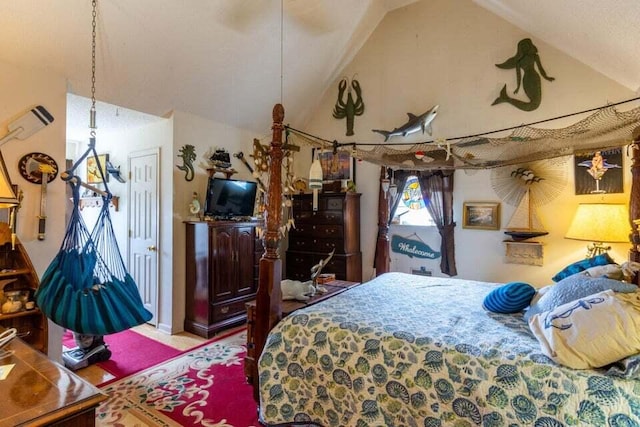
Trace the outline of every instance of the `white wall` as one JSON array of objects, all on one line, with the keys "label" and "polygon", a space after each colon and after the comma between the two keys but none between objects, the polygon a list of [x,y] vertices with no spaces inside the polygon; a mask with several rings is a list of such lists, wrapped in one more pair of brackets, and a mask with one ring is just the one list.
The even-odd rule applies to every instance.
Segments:
[{"label": "white wall", "polygon": [[[66,83],[64,78],[53,73],[30,69],[19,68],[0,61],[0,91],[2,98],[0,105],[0,137],[5,135],[9,124],[26,113],[32,108],[38,105],[44,106],[54,118],[53,122],[25,140],[12,139],[1,147],[11,180],[24,192],[24,198],[17,217],[17,236],[24,245],[39,276],[42,275],[57,252],[64,234],[65,186],[58,178],[47,185],[47,215],[45,240],[41,241],[37,239],[41,187],[23,179],[18,170],[19,159],[26,154],[33,152],[43,152],[57,161],[59,169],[63,169],[65,164]],[[55,360],[60,360],[62,329],[49,321],[49,356]]]},{"label": "white wall", "polygon": [[[206,168],[209,167],[204,156],[209,149],[224,148],[231,154],[232,167],[238,172],[230,177],[236,179],[254,180],[251,174],[239,160],[232,156],[241,150],[251,163],[249,156],[252,152],[253,138],[262,138],[254,133],[213,122],[186,112],[175,111],[173,117],[174,121],[173,150],[171,157],[172,167],[162,172],[168,174],[172,170],[173,184],[173,204],[172,208],[173,216],[173,285],[171,301],[164,301],[173,305],[173,312],[171,328],[172,334],[183,330],[185,314],[185,226],[183,222],[191,216],[189,209],[193,192],[198,192],[200,204],[204,209],[204,196],[206,192],[208,175]],[[182,160],[178,157],[180,149],[187,144],[194,145],[197,156],[194,164],[196,174],[192,181],[186,181],[184,172],[178,169],[175,165],[182,165]],[[265,129],[265,133],[269,133],[269,129]],[[270,111],[264,114],[270,116]]]},{"label": "white wall", "polygon": [[[365,105],[364,115],[355,118],[354,137],[345,137],[345,121],[333,119],[331,113],[337,97],[338,80],[334,82],[321,101],[313,119],[303,129],[329,140],[382,143],[382,137],[370,129],[392,129],[405,123],[408,111],[419,115],[435,104],[441,105],[433,125],[435,137],[453,138],[542,120],[635,97],[633,93],[534,37],[545,71],[556,80],[552,83],[542,80],[542,106],[533,112],[523,112],[507,104],[491,106],[505,82],[512,91],[515,87],[515,70],[500,70],[495,65],[514,55],[518,41],[531,36],[471,2],[461,1],[430,0],[416,3],[388,14],[353,60],[338,76],[357,76],[361,86]],[[549,283],[552,275],[561,267],[584,256],[585,243],[563,239],[577,203],[601,200],[601,196],[573,196],[572,164],[566,189],[555,201],[543,207],[539,213],[550,234],[543,238],[545,257],[543,267],[505,264],[504,232],[461,229],[463,201],[500,201],[490,185],[490,171],[481,171],[470,174],[458,171],[455,176],[454,215],[458,225],[455,230],[458,277],[492,281],[525,280],[539,286]],[[357,189],[363,193],[361,226],[364,278],[373,275],[373,255],[377,230],[377,203],[379,168],[360,162],[357,166]],[[426,266],[439,273],[439,259],[432,261],[415,260],[415,267]],[[612,256],[621,262],[625,260],[627,245],[617,244]],[[432,228],[419,233],[425,242],[440,241]],[[398,141],[413,142],[426,140],[430,136],[419,133]],[[513,211],[512,207],[502,203],[503,227]],[[563,127],[583,117],[549,123],[548,127]],[[606,202],[627,201],[627,195],[605,195]],[[297,167],[301,171],[308,170],[308,162]],[[625,177],[625,188],[628,195],[629,173]],[[402,271],[408,271],[411,265],[402,265]],[[402,256],[392,253],[392,258]]]}]

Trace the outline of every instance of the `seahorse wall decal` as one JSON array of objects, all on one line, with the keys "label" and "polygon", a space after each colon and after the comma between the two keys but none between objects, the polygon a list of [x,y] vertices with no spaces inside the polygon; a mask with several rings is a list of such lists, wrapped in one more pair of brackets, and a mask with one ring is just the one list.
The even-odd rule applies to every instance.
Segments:
[{"label": "seahorse wall decal", "polygon": [[[497,67],[503,69],[516,69],[517,86],[513,94],[517,94],[522,85],[525,95],[529,98],[529,102],[524,101],[510,97],[507,93],[507,87],[505,83],[499,95],[491,105],[507,102],[524,111],[532,111],[538,108],[541,102],[541,82],[540,75],[550,82],[556,79],[547,75],[541,63],[538,53],[538,49],[528,37],[520,41],[517,46],[517,53],[511,58],[500,64],[496,64]],[[540,73],[536,70],[536,66]]]},{"label": "seahorse wall decal", "polygon": [[[365,106],[362,97],[362,93],[359,81],[352,79],[348,92],[346,101],[343,100],[345,90],[346,90],[349,84],[349,80],[345,77],[340,81],[338,89],[339,89],[338,97],[333,112],[333,117],[337,119],[342,119],[346,117],[346,122],[347,128],[346,135],[349,136],[354,135],[353,129],[355,116],[359,116],[363,114]],[[356,98],[354,101],[352,94],[352,87],[355,92]]]},{"label": "seahorse wall decal", "polygon": [[182,157],[183,165],[175,165],[178,169],[185,172],[185,181],[192,181],[194,178],[194,174],[193,161],[196,159],[195,148],[193,145],[186,144],[179,150],[180,154],[176,157]]}]

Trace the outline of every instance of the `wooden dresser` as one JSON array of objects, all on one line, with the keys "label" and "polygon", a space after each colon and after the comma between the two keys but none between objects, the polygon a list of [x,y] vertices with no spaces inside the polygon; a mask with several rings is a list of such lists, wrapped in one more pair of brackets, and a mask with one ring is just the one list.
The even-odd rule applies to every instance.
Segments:
[{"label": "wooden dresser", "polygon": [[258,263],[263,249],[256,235],[256,223],[250,222],[218,221],[186,222],[186,249],[185,253],[186,283],[186,307],[184,330],[209,339],[219,330],[242,323],[246,320],[246,311],[245,304],[255,298],[258,281]]},{"label": "wooden dresser", "polygon": [[362,282],[362,256],[360,246],[360,193],[323,193],[318,195],[318,211],[313,211],[313,194],[297,194],[293,196],[293,214],[295,222],[295,229],[290,229],[288,237],[288,249],[286,253],[286,279],[305,281],[310,279],[310,268],[325,258],[335,248],[335,253],[328,265],[323,268],[322,273],[334,273],[336,279],[357,282]]},{"label": "wooden dresser", "polygon": [[[18,426],[60,426],[87,427],[95,425],[95,410],[99,403],[107,399],[107,395],[94,386],[65,368],[50,360],[40,352],[31,347],[19,338],[15,338],[2,349],[11,352],[11,355],[0,360],[1,365],[14,365],[6,379],[0,382],[0,427]],[[0,332],[5,330],[0,326]]]}]

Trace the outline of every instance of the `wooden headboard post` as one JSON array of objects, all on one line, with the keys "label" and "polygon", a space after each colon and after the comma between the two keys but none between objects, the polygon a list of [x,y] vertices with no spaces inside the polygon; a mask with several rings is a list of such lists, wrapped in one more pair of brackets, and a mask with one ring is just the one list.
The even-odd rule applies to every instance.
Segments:
[{"label": "wooden headboard post", "polygon": [[[640,126],[633,131],[633,141],[629,148],[631,151],[631,168],[632,180],[629,201],[629,218],[632,231],[630,236],[631,248],[629,252],[629,260],[635,262],[640,262],[640,238],[639,225],[633,221],[640,219],[640,150],[638,146],[640,142]],[[640,275],[636,274],[635,283],[640,285]]]},{"label": "wooden headboard post", "polygon": [[382,166],[380,175],[378,209],[378,232],[376,244],[376,257],[375,262],[376,276],[378,276],[389,271],[390,269],[389,242],[388,234],[389,226],[388,227],[390,211],[388,195],[384,191],[382,187],[382,180],[387,178],[387,168]]},{"label": "wooden headboard post", "polygon": [[[272,141],[270,147],[269,189],[266,200],[265,218],[266,230],[264,240],[265,251],[260,259],[259,268],[259,276],[253,332],[254,353],[257,360],[264,347],[268,333],[282,318],[282,299],[281,286],[282,271],[279,250],[280,237],[279,230],[281,223],[282,185],[281,168],[283,156],[282,141],[284,110],[282,104],[276,104],[273,109]],[[259,394],[258,367],[256,362],[254,366],[253,379],[254,397],[259,403]]]}]

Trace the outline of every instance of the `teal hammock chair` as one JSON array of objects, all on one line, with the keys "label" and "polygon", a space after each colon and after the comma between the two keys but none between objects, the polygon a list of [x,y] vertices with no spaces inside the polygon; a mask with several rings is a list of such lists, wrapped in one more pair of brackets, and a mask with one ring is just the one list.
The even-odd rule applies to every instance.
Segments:
[{"label": "teal hammock chair", "polygon": [[80,188],[84,185],[74,172],[78,165],[91,153],[98,159],[95,149],[95,139],[91,137],[88,151],[62,176],[73,189],[73,209],[67,229],[59,251],[43,275],[40,285],[35,294],[35,299],[42,312],[56,324],[80,334],[91,335],[106,335],[122,331],[151,320],[152,314],[144,308],[136,283],[127,271],[121,256],[115,236],[109,212],[109,207],[112,196],[108,188],[102,166],[97,162],[97,168],[105,187],[102,207],[93,231],[89,231],[80,213],[79,205],[80,197]]}]

